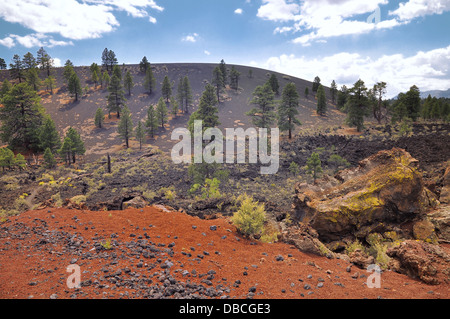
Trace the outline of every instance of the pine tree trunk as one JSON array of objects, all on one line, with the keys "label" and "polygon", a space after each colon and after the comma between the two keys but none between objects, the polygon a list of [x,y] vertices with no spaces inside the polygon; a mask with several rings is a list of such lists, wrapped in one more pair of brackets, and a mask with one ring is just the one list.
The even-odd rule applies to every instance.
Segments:
[{"label": "pine tree trunk", "polygon": [[111,159],[109,153],[107,155],[107,172],[110,173],[111,173]]}]

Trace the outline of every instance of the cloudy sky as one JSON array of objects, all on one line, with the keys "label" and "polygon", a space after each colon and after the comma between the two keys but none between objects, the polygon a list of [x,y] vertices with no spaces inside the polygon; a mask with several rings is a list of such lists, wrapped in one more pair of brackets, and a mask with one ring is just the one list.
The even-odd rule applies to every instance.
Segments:
[{"label": "cloudy sky", "polygon": [[252,65],[285,73],[312,81],[317,74],[327,86],[334,79],[338,85],[351,85],[360,78],[370,87],[377,81],[388,82],[388,95],[393,96],[415,84],[423,91],[434,89],[450,89],[450,0],[215,0],[8,0],[0,5],[0,56],[9,64],[14,54],[36,53],[42,45],[60,66],[69,58],[75,65],[89,65],[93,62],[101,63],[101,53],[105,47],[114,51],[120,63],[138,63],[144,55],[153,63],[188,62],[218,62],[223,58],[227,64]]}]

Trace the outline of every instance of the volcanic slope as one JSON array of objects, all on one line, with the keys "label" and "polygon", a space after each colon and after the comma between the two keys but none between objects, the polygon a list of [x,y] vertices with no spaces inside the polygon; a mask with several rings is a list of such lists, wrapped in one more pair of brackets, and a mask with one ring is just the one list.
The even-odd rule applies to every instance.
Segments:
[{"label": "volcanic slope", "polygon": [[[70,126],[75,127],[80,133],[87,149],[86,157],[93,159],[124,148],[124,142],[117,133],[118,120],[114,113],[111,118],[106,115],[104,127],[99,129],[94,126],[94,116],[97,108],[101,107],[106,113],[108,90],[92,83],[89,66],[74,67],[83,87],[83,96],[76,102],[69,94],[63,75],[64,68],[54,68],[52,72],[56,80],[56,88],[52,96],[42,88],[39,93],[42,99],[42,104],[55,122],[61,134],[65,133]],[[219,114],[220,128],[252,127],[251,118],[245,114],[253,107],[249,102],[256,87],[265,83],[272,74],[276,74],[280,87],[280,95],[274,97],[280,101],[282,90],[287,83],[294,82],[300,96],[299,118],[303,125],[296,130],[308,128],[318,128],[334,125],[341,125],[345,117],[331,102],[331,95],[328,87],[326,93],[328,101],[328,116],[316,116],[316,100],[312,91],[312,82],[266,70],[252,67],[233,65],[237,70],[241,73],[238,90],[231,89],[228,85],[222,94],[219,106]],[[202,64],[177,63],[173,64],[151,64],[156,80],[156,87],[151,95],[147,94],[144,88],[144,75],[139,69],[139,65],[120,65],[123,75],[129,70],[133,78],[134,86],[131,91],[131,95],[125,90],[126,103],[130,110],[134,125],[140,120],[145,121],[149,105],[156,105],[162,95],[161,90],[163,79],[167,74],[173,86],[172,95],[176,98],[179,79],[188,75],[192,90],[193,102],[188,114],[179,113],[175,118],[169,114],[169,120],[164,128],[159,128],[158,132],[154,139],[147,138],[144,144],[151,144],[160,147],[163,151],[170,149],[174,142],[170,140],[172,129],[179,127],[186,127],[190,114],[197,109],[200,97],[207,83],[211,81],[214,68],[219,64]],[[4,71],[0,75],[2,81],[10,76],[8,72]],[[307,99],[304,93],[307,86],[310,93]],[[132,140],[132,147],[137,147],[137,142]],[[231,70],[232,65],[227,65],[227,70]],[[44,79],[45,75],[43,71],[40,76]],[[248,77],[251,69],[252,76]],[[172,104],[168,104],[169,110]],[[84,92],[87,86],[87,93]]]}]

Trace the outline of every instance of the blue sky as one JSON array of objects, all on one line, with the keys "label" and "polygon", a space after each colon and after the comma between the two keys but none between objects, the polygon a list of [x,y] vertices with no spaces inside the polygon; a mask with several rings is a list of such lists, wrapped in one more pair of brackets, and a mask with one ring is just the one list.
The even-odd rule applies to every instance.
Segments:
[{"label": "blue sky", "polygon": [[114,51],[120,63],[138,63],[144,55],[153,63],[188,62],[218,62],[223,58],[227,64],[251,65],[285,73],[312,81],[317,74],[327,86],[334,79],[338,85],[351,85],[361,77],[369,87],[378,81],[388,82],[388,96],[393,96],[415,84],[422,90],[450,88],[450,0],[365,0],[154,0],[10,0],[0,6],[0,56],[9,64],[14,54],[36,53],[42,45],[55,60],[55,64],[62,65],[68,58],[76,65],[89,65],[93,62],[101,63],[101,53],[105,47]]}]

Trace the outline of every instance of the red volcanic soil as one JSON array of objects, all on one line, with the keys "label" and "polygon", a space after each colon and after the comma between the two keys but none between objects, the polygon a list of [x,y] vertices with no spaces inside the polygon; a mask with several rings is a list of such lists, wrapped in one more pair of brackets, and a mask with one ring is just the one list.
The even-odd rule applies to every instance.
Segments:
[{"label": "red volcanic soil", "polygon": [[[7,299],[31,298],[40,299],[56,298],[60,299],[141,298],[169,298],[190,296],[208,298],[304,299],[392,298],[449,299],[449,284],[430,286],[406,276],[388,271],[381,273],[381,288],[368,288],[366,282],[371,273],[350,264],[342,260],[305,254],[285,243],[267,244],[244,239],[227,219],[204,220],[182,213],[165,210],[159,207],[148,207],[143,209],[129,209],[124,211],[98,212],[64,209],[30,211],[4,221],[0,225],[0,298]],[[69,289],[66,282],[70,274],[66,268],[75,263],[81,267],[81,288]],[[100,245],[107,243],[108,238],[113,249],[105,249]]]}]

